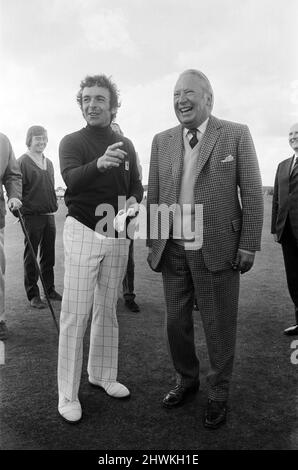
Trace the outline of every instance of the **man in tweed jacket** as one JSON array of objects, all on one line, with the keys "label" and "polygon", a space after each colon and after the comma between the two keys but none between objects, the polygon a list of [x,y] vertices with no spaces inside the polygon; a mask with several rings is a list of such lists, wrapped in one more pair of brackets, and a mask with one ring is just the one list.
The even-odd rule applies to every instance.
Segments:
[{"label": "man in tweed jacket", "polygon": [[[199,387],[199,362],[195,350],[192,311],[196,296],[204,327],[211,368],[208,376],[209,390],[208,401],[204,419],[204,426],[215,429],[225,422],[229,387],[232,371],[235,346],[239,289],[239,274],[247,272],[253,265],[255,253],[260,247],[263,213],[262,184],[254,145],[247,126],[218,119],[211,115],[213,104],[213,92],[209,81],[205,75],[196,70],[187,70],[180,75],[174,91],[174,109],[180,125],[156,135],[153,139],[147,196],[149,264],[153,270],[162,272],[167,312],[167,333],[170,353],[177,376],[176,386],[163,398],[163,405],[168,408],[179,405]],[[166,221],[161,207],[170,207],[169,216]]]}]

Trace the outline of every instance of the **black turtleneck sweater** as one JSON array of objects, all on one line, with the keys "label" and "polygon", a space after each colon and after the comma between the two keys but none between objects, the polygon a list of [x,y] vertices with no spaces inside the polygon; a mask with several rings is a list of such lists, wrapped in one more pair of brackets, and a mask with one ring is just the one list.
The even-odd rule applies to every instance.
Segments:
[{"label": "black turtleneck sweater", "polygon": [[[95,231],[96,224],[101,217],[95,216],[96,208],[101,204],[112,204],[116,214],[123,207],[118,207],[118,196],[124,196],[128,198],[133,195],[139,203],[143,196],[143,188],[139,178],[136,160],[136,154],[132,142],[128,139],[112,131],[111,127],[100,128],[87,125],[86,127],[63,138],[59,147],[60,169],[67,188],[65,195],[65,202],[68,208],[68,214]],[[124,162],[119,166],[103,172],[98,171],[97,162],[99,157],[103,156],[108,146],[119,141],[125,143],[121,148],[127,152]]]}]

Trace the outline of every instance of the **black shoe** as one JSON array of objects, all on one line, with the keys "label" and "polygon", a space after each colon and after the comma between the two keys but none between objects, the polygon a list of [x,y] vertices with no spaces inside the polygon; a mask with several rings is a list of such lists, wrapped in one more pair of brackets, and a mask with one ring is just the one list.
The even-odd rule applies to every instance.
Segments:
[{"label": "black shoe", "polygon": [[227,402],[225,401],[220,401],[208,400],[206,412],[205,411],[204,426],[207,428],[212,429],[216,429],[220,426],[226,422],[227,408]]},{"label": "black shoe", "polygon": [[53,289],[54,290],[51,290],[48,294],[49,299],[51,300],[62,301],[62,296],[57,292]]},{"label": "black shoe", "polygon": [[136,302],[132,299],[126,299],[125,302],[125,304],[130,311],[135,312],[139,312],[140,310],[140,309]]},{"label": "black shoe", "polygon": [[298,325],[293,325],[295,326],[292,326],[284,330],[284,334],[289,336],[298,335]]},{"label": "black shoe", "polygon": [[191,386],[186,387],[186,386],[179,384],[176,385],[174,389],[170,390],[164,398],[162,403],[164,407],[169,408],[171,408],[182,404],[185,403],[187,396],[188,398],[191,394],[195,394],[199,388],[200,383],[199,381],[197,382]]},{"label": "black shoe", "polygon": [[39,309],[43,309],[47,307],[47,305],[41,300],[40,296],[34,296],[30,301],[30,303],[31,307]]}]

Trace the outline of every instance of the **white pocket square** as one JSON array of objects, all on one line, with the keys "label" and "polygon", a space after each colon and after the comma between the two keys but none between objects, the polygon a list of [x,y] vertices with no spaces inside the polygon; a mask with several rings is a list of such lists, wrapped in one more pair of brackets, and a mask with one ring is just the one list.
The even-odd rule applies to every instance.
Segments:
[{"label": "white pocket square", "polygon": [[229,156],[225,157],[226,158],[220,161],[223,163],[232,162],[234,159],[235,158],[231,155],[227,155]]}]

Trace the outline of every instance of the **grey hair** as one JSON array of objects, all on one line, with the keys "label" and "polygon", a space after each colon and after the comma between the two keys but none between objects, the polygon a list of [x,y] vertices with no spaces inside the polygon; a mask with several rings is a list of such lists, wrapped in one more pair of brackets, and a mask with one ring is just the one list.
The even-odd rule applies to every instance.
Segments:
[{"label": "grey hair", "polygon": [[198,78],[204,83],[204,87],[207,92],[211,95],[211,110],[212,110],[214,103],[214,95],[212,87],[210,82],[206,75],[202,72],[196,69],[190,69],[183,71],[181,75],[187,74],[191,74],[196,76]]}]

